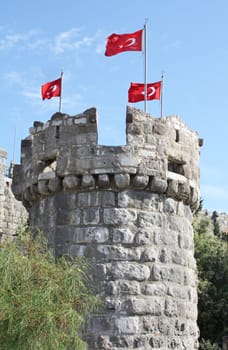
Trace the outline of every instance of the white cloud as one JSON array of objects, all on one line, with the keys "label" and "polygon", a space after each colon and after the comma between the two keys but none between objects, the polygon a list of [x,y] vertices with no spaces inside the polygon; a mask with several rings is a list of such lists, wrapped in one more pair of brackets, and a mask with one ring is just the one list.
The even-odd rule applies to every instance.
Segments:
[{"label": "white cloud", "polygon": [[[48,35],[48,33],[42,33],[35,30],[31,30],[26,33],[1,33],[2,38],[0,40],[0,51],[16,49],[22,49],[35,50],[45,48],[46,51],[48,49],[56,54],[61,54],[67,51],[72,50],[79,49],[90,46],[94,43],[96,45],[97,41],[101,36],[101,31],[98,30],[97,32],[90,36],[81,34],[81,29],[77,28],[72,28],[68,30],[59,33],[55,36]],[[101,49],[98,45],[95,50],[99,54]]]},{"label": "white cloud", "polygon": [[36,39],[39,34],[38,32],[34,30],[30,30],[29,32],[25,33],[7,33],[4,35],[2,35],[2,39],[0,41],[0,50],[2,51],[12,49],[16,47],[23,48],[29,47],[29,45],[32,45],[35,41],[36,43]]},{"label": "white cloud", "polygon": [[68,31],[63,32],[58,34],[54,39],[53,45],[52,43],[51,45],[51,49],[57,54],[62,53],[66,50],[80,49],[83,46],[89,46],[93,43],[94,39],[94,37],[84,36],[85,37],[80,37],[80,30],[76,28],[73,28]]}]

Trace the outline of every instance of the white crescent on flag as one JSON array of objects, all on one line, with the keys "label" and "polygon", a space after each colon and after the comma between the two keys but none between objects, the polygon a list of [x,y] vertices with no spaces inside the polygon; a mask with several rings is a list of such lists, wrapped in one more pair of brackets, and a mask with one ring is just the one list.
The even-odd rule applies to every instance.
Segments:
[{"label": "white crescent on flag", "polygon": [[[154,87],[147,87],[147,93],[148,97],[149,97],[155,94],[156,90]],[[144,90],[140,93],[144,95],[145,94]]]},{"label": "white crescent on flag", "polygon": [[[156,90],[154,87],[148,87],[147,93],[149,97],[150,96],[151,96],[155,94]],[[151,92],[148,91],[151,90]]]},{"label": "white crescent on flag", "polygon": [[46,92],[46,95],[50,96],[51,95],[56,91],[57,87],[57,85],[55,84],[53,85],[51,85]]},{"label": "white crescent on flag", "polygon": [[136,38],[130,38],[125,41],[125,45],[123,45],[129,47],[135,44],[136,42]]}]

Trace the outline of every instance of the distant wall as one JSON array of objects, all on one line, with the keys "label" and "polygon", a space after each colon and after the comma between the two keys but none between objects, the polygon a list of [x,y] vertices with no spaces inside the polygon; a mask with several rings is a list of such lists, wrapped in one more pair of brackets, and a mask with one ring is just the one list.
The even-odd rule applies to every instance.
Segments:
[{"label": "distant wall", "polygon": [[11,190],[12,179],[6,175],[7,167],[6,163],[7,157],[7,153],[4,149],[0,149],[0,239],[2,240],[8,237],[13,237],[16,233],[17,227],[27,220],[28,215],[26,210],[22,203],[17,200]]}]

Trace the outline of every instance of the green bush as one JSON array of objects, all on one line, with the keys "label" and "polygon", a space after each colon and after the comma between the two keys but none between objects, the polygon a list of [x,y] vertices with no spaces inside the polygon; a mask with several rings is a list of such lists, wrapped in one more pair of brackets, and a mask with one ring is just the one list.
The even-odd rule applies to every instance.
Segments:
[{"label": "green bush", "polygon": [[89,287],[88,266],[85,259],[79,258],[72,260],[62,257],[56,260],[47,248],[46,240],[40,234],[32,239],[28,232],[23,231],[13,242],[4,242],[0,246],[0,350],[62,350],[73,349],[82,350],[87,349],[86,343],[82,340],[82,332],[85,319],[99,305],[99,300]]},{"label": "green bush", "polygon": [[212,344],[209,340],[205,341],[203,338],[200,343],[200,345],[199,350],[220,350],[220,347],[216,344]]},{"label": "green bush", "polygon": [[228,243],[208,230],[210,222],[203,218],[202,219],[194,222],[195,240],[195,255],[197,264],[199,281],[198,288],[198,323],[200,331],[200,339],[201,345],[200,349],[221,349],[217,345],[221,345],[222,337],[227,334],[228,328],[228,254]]}]

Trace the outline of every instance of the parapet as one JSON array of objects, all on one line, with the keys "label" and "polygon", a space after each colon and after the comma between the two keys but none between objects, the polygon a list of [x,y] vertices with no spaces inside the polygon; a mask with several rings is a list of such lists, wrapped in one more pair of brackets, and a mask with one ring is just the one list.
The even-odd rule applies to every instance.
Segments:
[{"label": "parapet", "polygon": [[0,148],[0,172],[1,176],[0,174],[1,178],[3,175],[3,178],[6,171],[7,167],[6,165],[7,153],[4,149]]},{"label": "parapet", "polygon": [[132,188],[139,190],[145,190],[166,195],[189,205],[194,211],[198,206],[200,197],[199,192],[199,149],[202,143],[196,132],[190,130],[178,116],[155,118],[150,115],[132,107],[127,107],[126,116],[126,145],[118,146],[104,146],[97,144],[98,137],[97,126],[97,113],[95,108],[89,109],[80,114],[73,116],[61,113],[55,113],[47,123],[34,122],[34,126],[30,129],[30,135],[21,142],[21,164],[14,167],[13,190],[16,197],[24,202],[25,207],[29,207],[41,197],[48,196],[60,191],[69,191],[90,190],[100,187],[106,189],[111,188],[117,191]]}]

